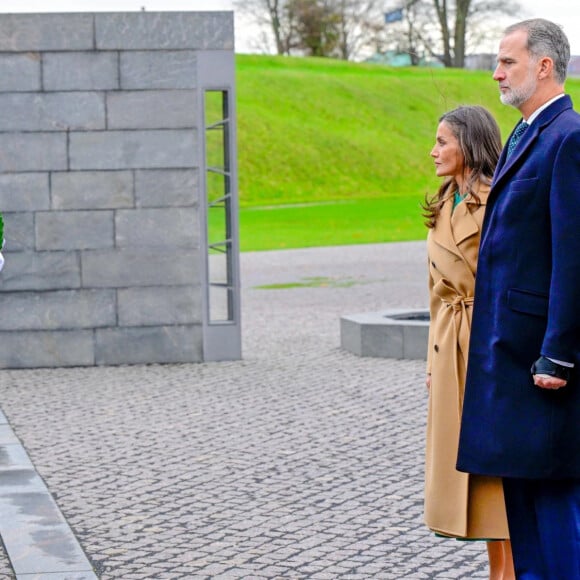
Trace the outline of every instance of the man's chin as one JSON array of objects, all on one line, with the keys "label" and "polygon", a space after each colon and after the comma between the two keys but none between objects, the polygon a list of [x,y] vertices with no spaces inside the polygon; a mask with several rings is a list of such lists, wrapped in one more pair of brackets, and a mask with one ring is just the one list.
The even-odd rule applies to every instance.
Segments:
[{"label": "man's chin", "polygon": [[505,93],[501,93],[503,94],[500,94],[500,100],[502,104],[512,106],[517,108],[519,104],[519,103],[516,102],[516,99],[514,99],[512,94]]}]

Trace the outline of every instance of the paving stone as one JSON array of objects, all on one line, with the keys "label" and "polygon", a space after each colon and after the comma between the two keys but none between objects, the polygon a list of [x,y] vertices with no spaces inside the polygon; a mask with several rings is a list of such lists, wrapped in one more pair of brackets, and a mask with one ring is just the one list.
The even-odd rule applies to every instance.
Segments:
[{"label": "paving stone", "polygon": [[[358,357],[340,349],[339,318],[347,313],[405,307],[420,308],[427,302],[424,242],[249,253],[242,254],[244,360],[214,363],[21,370],[0,370],[0,400],[4,412],[101,579],[298,579],[327,578],[388,580],[415,579],[482,579],[487,578],[485,545],[435,538],[422,524],[424,431],[427,399],[422,361]],[[270,286],[317,279],[330,280],[325,286],[276,289]],[[345,288],[338,282],[347,279],[354,283]],[[6,561],[0,552],[0,574]]]}]

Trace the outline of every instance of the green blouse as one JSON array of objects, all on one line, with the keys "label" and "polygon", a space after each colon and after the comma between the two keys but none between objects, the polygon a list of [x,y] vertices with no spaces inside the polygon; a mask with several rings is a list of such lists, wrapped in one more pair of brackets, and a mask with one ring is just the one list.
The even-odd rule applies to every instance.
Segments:
[{"label": "green blouse", "polygon": [[463,194],[460,194],[459,190],[456,190],[454,194],[453,210],[462,200],[464,200],[467,195],[467,193]]}]

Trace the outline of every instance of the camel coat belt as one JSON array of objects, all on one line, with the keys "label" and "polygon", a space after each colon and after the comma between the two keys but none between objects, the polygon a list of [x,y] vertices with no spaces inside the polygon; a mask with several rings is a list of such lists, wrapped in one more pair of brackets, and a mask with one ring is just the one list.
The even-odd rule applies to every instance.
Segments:
[{"label": "camel coat belt", "polygon": [[457,294],[453,288],[442,280],[432,289],[435,293],[445,305],[452,313],[453,322],[452,326],[453,330],[453,343],[457,346],[453,351],[453,366],[457,388],[457,409],[458,417],[461,417],[465,387],[464,382],[464,371],[467,367],[467,363],[471,323],[471,315],[472,309],[468,314],[468,310],[473,308],[474,296],[464,296]]},{"label": "camel coat belt", "polygon": [[427,362],[427,371],[432,374],[427,423],[425,480],[425,522],[429,528],[441,534],[459,537],[501,539],[509,537],[507,526],[501,481],[495,478],[472,476],[455,470],[464,394],[474,296],[475,279],[481,226],[488,192],[488,188],[481,186],[478,193],[482,203],[478,204],[474,198],[468,198],[453,208],[452,192],[442,208],[435,228],[430,230],[427,242],[429,265],[430,312],[431,318]]}]

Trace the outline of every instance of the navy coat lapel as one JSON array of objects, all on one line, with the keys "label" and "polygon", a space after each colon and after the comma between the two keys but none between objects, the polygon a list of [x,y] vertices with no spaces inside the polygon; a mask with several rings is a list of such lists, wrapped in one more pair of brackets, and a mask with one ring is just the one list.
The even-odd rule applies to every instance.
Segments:
[{"label": "navy coat lapel", "polygon": [[[572,102],[569,96],[566,95],[556,101],[541,113],[538,117],[523,134],[519,141],[518,145],[509,158],[507,156],[507,146],[503,149],[498,162],[490,195],[490,202],[494,197],[494,190],[497,191],[501,186],[506,177],[510,175],[510,169],[516,165],[519,158],[523,156],[529,148],[536,140],[545,127],[551,123],[557,116],[565,110],[572,108]],[[507,140],[506,145],[515,129],[515,126]]]},{"label": "navy coat lapel", "polygon": [[540,137],[543,130],[559,116],[564,111],[572,109],[573,105],[570,97],[565,95],[553,103],[538,116],[530,126],[523,134],[518,145],[509,158],[507,156],[507,144],[515,129],[513,129],[508,138],[498,161],[488,200],[488,207],[484,219],[482,230],[481,245],[485,244],[487,240],[488,230],[488,225],[492,215],[492,210],[499,192],[504,189],[505,181],[511,179],[520,165],[518,162],[527,152],[532,145]]},{"label": "navy coat lapel", "polygon": [[[526,151],[533,143],[537,139],[540,129],[539,123],[536,121],[530,125],[522,135],[517,146],[509,157],[507,157],[507,145],[503,148],[498,165],[494,181],[494,185],[499,184],[508,173],[510,168],[516,164],[518,159],[525,154]],[[507,144],[515,130],[515,127],[510,134],[506,143]]]},{"label": "navy coat lapel", "polygon": [[573,110],[570,98],[563,96],[550,104],[532,123],[529,133],[509,160],[503,152],[488,201],[478,258],[473,318],[457,468],[470,473],[517,478],[580,478],[580,375],[574,373],[568,386],[556,392],[535,388],[529,368],[539,354],[574,363],[580,369],[580,313],[577,297],[580,286],[580,195],[577,187],[580,182],[580,115]]}]

